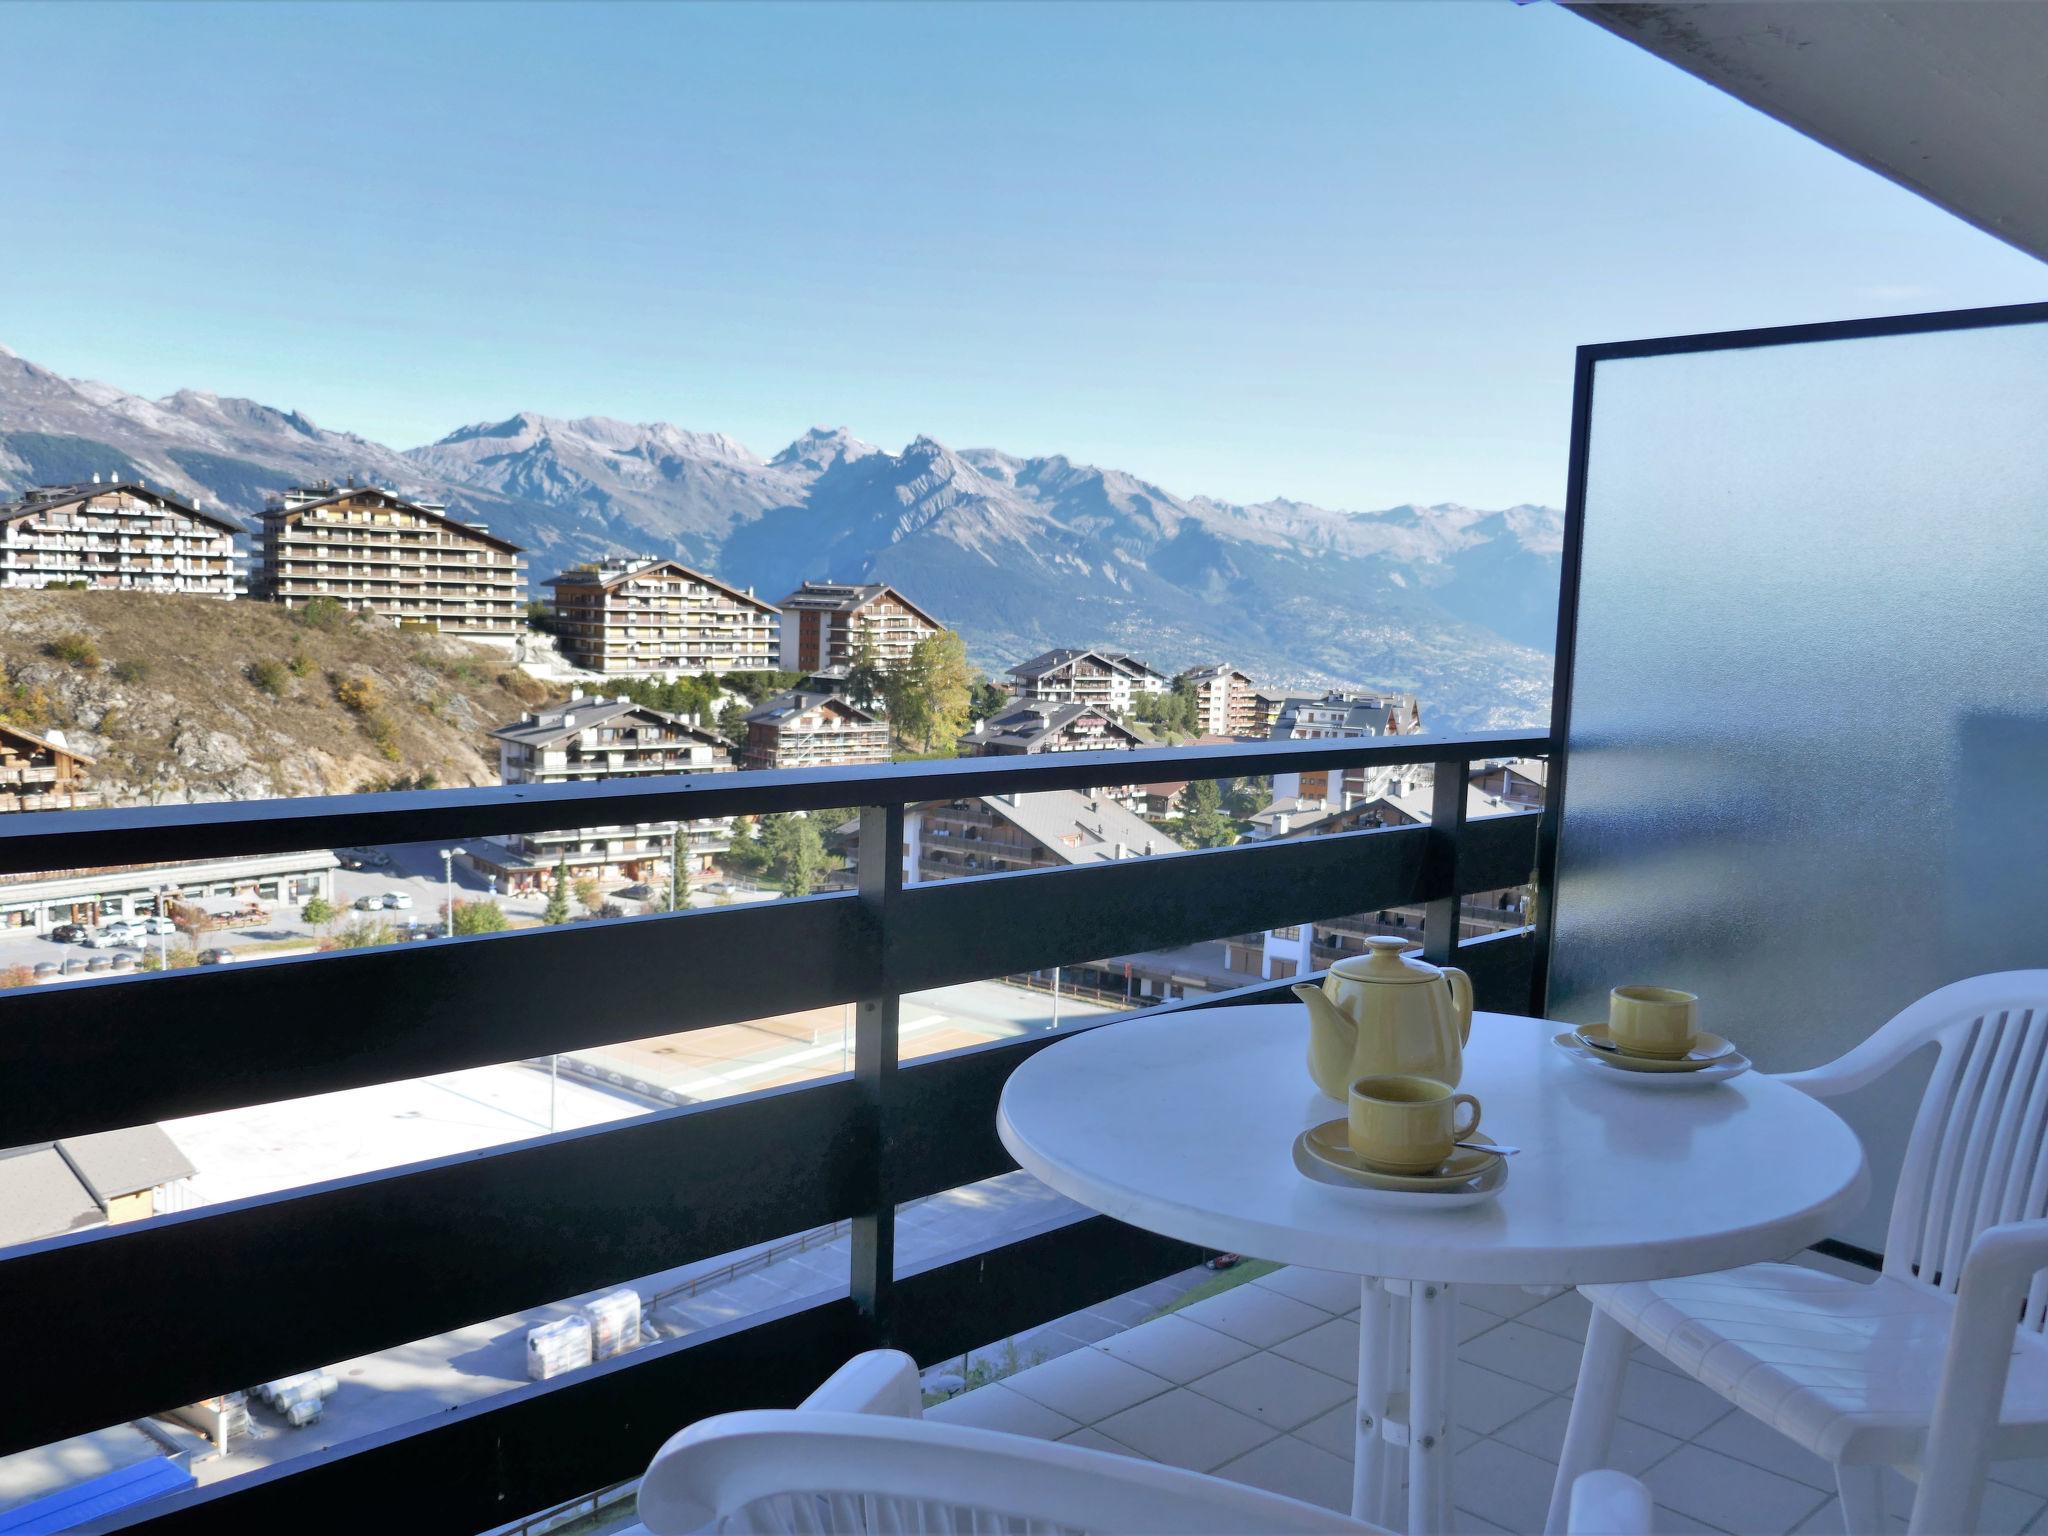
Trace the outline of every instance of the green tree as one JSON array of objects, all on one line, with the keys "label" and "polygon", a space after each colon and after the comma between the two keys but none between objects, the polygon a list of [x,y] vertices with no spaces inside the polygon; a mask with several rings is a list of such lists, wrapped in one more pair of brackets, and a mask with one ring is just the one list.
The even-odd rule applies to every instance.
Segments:
[{"label": "green tree", "polygon": [[1216,781],[1200,778],[1190,783],[1183,797],[1184,818],[1182,836],[1187,843],[1199,849],[1226,846],[1237,841],[1237,831],[1222,806],[1222,797]]},{"label": "green tree", "polygon": [[870,633],[863,628],[858,638],[847,672],[845,692],[850,701],[863,710],[872,711],[886,699],[889,683],[880,654]]},{"label": "green tree", "polygon": [[587,911],[595,913],[604,902],[597,879],[592,875],[587,874],[574,879],[573,889],[577,899]]},{"label": "green tree", "polygon": [[919,753],[931,753],[940,742],[950,743],[968,728],[975,675],[967,661],[964,644],[957,632],[947,630],[929,636],[914,646],[905,662],[887,673],[887,699],[892,728],[899,743]]},{"label": "green tree", "polygon": [[314,895],[302,906],[300,914],[301,921],[311,927],[320,928],[336,920],[339,914],[336,908],[322,896]]},{"label": "green tree", "polygon": [[553,873],[551,890],[542,920],[551,925],[559,925],[569,922],[571,914],[569,902],[570,878],[565,856],[558,861]]},{"label": "green tree", "polygon": [[742,817],[736,821],[727,851],[722,857],[721,863],[728,871],[751,875],[759,873],[769,865],[769,854],[759,837],[755,819]]},{"label": "green tree", "polygon": [[998,713],[1010,703],[1010,696],[983,674],[973,680],[970,691],[969,724],[990,718]]},{"label": "green tree", "polygon": [[392,925],[384,920],[365,917],[352,920],[323,942],[323,947],[345,949],[389,944],[396,941],[396,932]]},{"label": "green tree", "polygon": [[735,744],[743,743],[746,733],[745,717],[749,712],[748,705],[740,699],[733,699],[717,715],[715,728],[718,734]]},{"label": "green tree", "polygon": [[822,834],[815,819],[803,812],[773,814],[763,819],[761,843],[769,856],[770,871],[777,878],[782,893],[787,896],[803,896],[814,890],[823,872],[825,856]]},{"label": "green tree", "polygon": [[471,901],[457,900],[454,904],[452,925],[454,934],[459,936],[501,932],[509,928],[509,920],[499,903],[493,899],[479,899]]}]

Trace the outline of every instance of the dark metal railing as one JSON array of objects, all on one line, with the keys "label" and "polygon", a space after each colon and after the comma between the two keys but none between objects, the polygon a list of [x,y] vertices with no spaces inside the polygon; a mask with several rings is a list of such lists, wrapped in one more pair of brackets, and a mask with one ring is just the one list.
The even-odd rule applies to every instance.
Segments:
[{"label": "dark metal railing", "polygon": [[[11,1146],[854,1001],[852,1073],[27,1245],[0,1254],[0,1348],[10,1387],[0,1398],[0,1454],[845,1220],[854,1234],[846,1297],[773,1311],[246,1474],[150,1507],[163,1529],[358,1528],[387,1489],[404,1486],[416,1528],[476,1531],[635,1474],[668,1433],[710,1411],[794,1402],[845,1355],[886,1340],[925,1360],[943,1359],[1165,1275],[1199,1257],[1190,1246],[1092,1216],[900,1273],[893,1254],[896,1206],[1012,1169],[993,1129],[996,1097],[1016,1064],[1060,1036],[1043,1032],[900,1063],[896,1042],[904,993],[1397,905],[1423,905],[1427,952],[1470,969],[1483,1007],[1534,1011],[1535,941],[1525,930],[1458,945],[1457,898],[1530,880],[1538,813],[1463,819],[1468,763],[1551,751],[1545,732],[1083,754],[122,810],[41,813],[0,824],[0,872],[277,852],[789,810],[859,809],[858,888],[837,894],[11,992],[0,998],[0,1146]],[[904,809],[925,801],[1139,782],[1422,762],[1437,765],[1437,822],[905,886]],[[1264,1000],[1285,986],[1266,984],[1170,1007]],[[83,1359],[78,1338],[122,1340]]]}]

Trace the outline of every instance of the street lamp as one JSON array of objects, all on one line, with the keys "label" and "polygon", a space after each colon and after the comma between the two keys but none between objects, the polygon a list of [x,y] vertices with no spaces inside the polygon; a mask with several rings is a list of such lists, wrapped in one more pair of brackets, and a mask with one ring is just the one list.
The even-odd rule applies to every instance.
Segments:
[{"label": "street lamp", "polygon": [[170,903],[169,898],[170,886],[158,885],[156,895],[157,932],[159,939],[159,970],[168,972],[168,940]]},{"label": "street lamp", "polygon": [[454,857],[466,855],[466,849],[459,846],[452,849],[440,849],[440,855],[444,862],[445,907],[444,912],[444,937],[453,937],[454,903],[452,872],[452,861]]}]

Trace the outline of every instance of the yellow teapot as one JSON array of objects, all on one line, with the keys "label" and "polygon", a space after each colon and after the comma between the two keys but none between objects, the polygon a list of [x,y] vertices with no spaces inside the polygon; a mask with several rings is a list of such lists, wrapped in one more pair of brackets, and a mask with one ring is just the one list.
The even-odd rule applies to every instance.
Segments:
[{"label": "yellow teapot", "polygon": [[1331,966],[1321,987],[1298,983],[1291,989],[1310,1009],[1309,1071],[1320,1091],[1334,1099],[1345,1102],[1351,1081],[1370,1074],[1413,1074],[1457,1085],[1462,1072],[1462,1047],[1469,1039],[1474,1003],[1467,973],[1454,967],[1438,968],[1402,951],[1415,941],[1395,936],[1374,936],[1366,939],[1367,954],[1345,958]]}]

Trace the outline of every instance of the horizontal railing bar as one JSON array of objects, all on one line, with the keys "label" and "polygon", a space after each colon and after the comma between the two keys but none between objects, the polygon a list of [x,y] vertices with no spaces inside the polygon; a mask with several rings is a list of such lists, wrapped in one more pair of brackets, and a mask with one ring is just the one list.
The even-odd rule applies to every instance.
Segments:
[{"label": "horizontal railing bar", "polygon": [[[7,993],[0,1042],[0,1147],[789,1013],[873,994],[885,954],[857,897],[841,894],[724,907],[146,976],[97,979]],[[1427,899],[1422,829],[1410,827],[1281,840],[1074,868],[966,878],[904,888],[890,916],[889,985],[900,992],[1227,936],[1329,915]],[[1458,870],[1469,891],[1526,879],[1537,815],[1523,811],[1469,823]]]},{"label": "horizontal railing bar", "polygon": [[[929,883],[905,888],[889,921],[885,969],[896,987],[909,991],[1125,953],[1139,953],[1348,913],[1420,902],[1453,892],[1438,889],[1426,860],[1426,828],[1401,827],[1262,842],[1174,855],[1165,865],[1146,859],[1111,861],[1071,869],[1017,872]],[[1528,879],[1539,815],[1524,811],[1472,822],[1457,883],[1473,893]]]},{"label": "horizontal railing bar", "polygon": [[242,1474],[86,1527],[92,1533],[142,1528],[157,1536],[218,1536],[221,1532],[290,1531],[295,1536],[357,1536],[367,1530],[475,1533],[639,1475],[662,1443],[687,1424],[717,1413],[752,1408],[794,1406],[858,1348],[850,1301],[799,1302],[635,1351],[565,1377],[524,1387]]},{"label": "horizontal railing bar", "polygon": [[1030,1328],[1138,1288],[1201,1262],[1209,1250],[1098,1215],[1086,1215],[992,1248],[966,1249],[897,1276],[897,1345],[926,1366],[999,1342]]},{"label": "horizontal railing bar", "polygon": [[[651,1116],[27,1245],[0,1257],[0,1290],[11,1318],[6,1393],[0,1393],[0,1455],[470,1325],[850,1217],[871,1176],[872,1150],[858,1133],[858,1090],[841,1078]],[[78,1318],[123,1343],[81,1370],[76,1330],[49,1321]],[[165,1305],[205,1318],[205,1328],[164,1326]],[[193,1310],[199,1297],[232,1294],[232,1307]]]},{"label": "horizontal railing bar", "polygon": [[1257,742],[1241,745],[1033,755],[585,782],[37,813],[0,824],[0,875],[92,866],[482,837],[596,825],[614,825],[878,804],[1177,780],[1538,755],[1552,746],[1547,731],[1334,740]]},{"label": "horizontal railing bar", "polygon": [[827,895],[466,938],[23,989],[0,998],[1,1147],[503,1062],[809,1008],[857,997],[874,985],[880,949],[854,896]]}]

